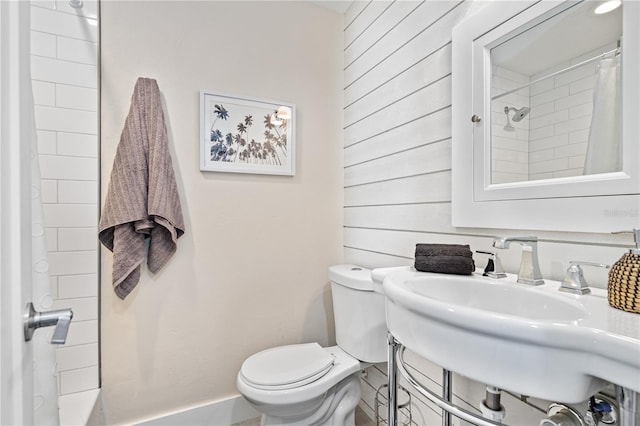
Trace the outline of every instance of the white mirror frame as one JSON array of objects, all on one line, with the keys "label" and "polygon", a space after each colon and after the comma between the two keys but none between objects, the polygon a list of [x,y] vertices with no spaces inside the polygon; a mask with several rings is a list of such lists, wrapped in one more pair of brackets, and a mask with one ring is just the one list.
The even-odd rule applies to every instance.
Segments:
[{"label": "white mirror frame", "polygon": [[[562,8],[564,2],[543,0],[538,2],[497,2],[489,4],[457,25],[453,30],[452,73],[452,225],[459,227],[546,230],[584,232],[609,232],[640,227],[640,2],[625,1],[623,7],[623,114],[622,118],[623,168],[622,172],[503,184],[490,184],[490,134],[491,130],[490,95],[491,72],[490,51],[496,41],[515,29],[532,24],[556,8]],[[480,121],[472,122],[473,115],[480,117]]]}]

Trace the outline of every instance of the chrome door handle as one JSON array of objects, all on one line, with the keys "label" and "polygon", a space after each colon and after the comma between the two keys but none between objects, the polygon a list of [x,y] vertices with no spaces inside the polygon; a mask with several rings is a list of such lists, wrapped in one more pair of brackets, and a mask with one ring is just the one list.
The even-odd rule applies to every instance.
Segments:
[{"label": "chrome door handle", "polygon": [[25,341],[30,341],[36,329],[41,327],[56,326],[51,340],[51,344],[63,344],[65,343],[73,313],[71,309],[65,309],[41,312],[35,311],[33,304],[31,302],[26,305],[24,316],[24,333]]}]

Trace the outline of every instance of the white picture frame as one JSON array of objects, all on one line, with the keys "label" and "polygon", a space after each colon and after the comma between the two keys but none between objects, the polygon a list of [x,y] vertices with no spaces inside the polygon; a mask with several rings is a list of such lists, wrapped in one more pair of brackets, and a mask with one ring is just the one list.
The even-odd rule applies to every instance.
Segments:
[{"label": "white picture frame", "polygon": [[200,95],[200,167],[201,171],[259,174],[295,176],[295,119],[296,109],[294,104],[284,102],[224,94],[207,90],[201,90]]}]

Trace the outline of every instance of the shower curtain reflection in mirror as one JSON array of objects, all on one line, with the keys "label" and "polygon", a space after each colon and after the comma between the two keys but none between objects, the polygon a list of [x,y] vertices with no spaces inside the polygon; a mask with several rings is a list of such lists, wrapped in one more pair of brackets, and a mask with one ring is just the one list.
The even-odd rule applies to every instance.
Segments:
[{"label": "shower curtain reflection in mirror", "polygon": [[599,63],[597,68],[594,86],[593,109],[583,175],[621,171],[622,162],[621,141],[621,90],[620,55],[614,57],[602,59]]}]

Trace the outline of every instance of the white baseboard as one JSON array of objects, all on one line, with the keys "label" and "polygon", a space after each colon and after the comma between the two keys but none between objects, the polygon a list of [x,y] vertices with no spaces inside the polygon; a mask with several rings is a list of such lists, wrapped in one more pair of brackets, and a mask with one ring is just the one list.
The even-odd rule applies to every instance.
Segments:
[{"label": "white baseboard", "polygon": [[215,426],[227,426],[254,418],[259,417],[260,413],[253,409],[249,404],[241,395],[204,404],[199,406],[187,408],[183,410],[177,411],[136,423],[137,426],[164,426],[187,425],[194,426],[198,425]]}]

